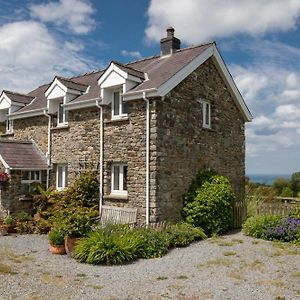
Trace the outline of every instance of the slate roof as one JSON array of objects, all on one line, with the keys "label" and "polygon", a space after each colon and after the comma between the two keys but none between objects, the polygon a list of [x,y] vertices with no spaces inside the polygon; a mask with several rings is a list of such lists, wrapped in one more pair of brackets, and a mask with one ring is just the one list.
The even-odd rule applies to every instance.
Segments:
[{"label": "slate roof", "polygon": [[45,156],[44,156],[33,142],[29,141],[22,141],[10,140],[4,139],[6,140],[0,140],[0,156],[9,167],[9,168],[17,170],[23,169],[28,170],[43,170],[47,169],[47,164]]},{"label": "slate roof", "polygon": [[11,101],[24,104],[27,104],[31,102],[34,98],[35,97],[31,96],[14,92],[5,90],[3,90],[3,94],[4,92]]},{"label": "slate roof", "polygon": [[[145,89],[158,88],[164,83],[170,79],[183,68],[212,45],[214,43],[209,43],[193,47],[178,50],[171,55],[162,57],[159,55],[132,62],[125,64],[113,61],[116,65],[126,72],[141,79],[145,79],[144,73],[147,73],[148,80],[143,80],[143,82],[137,85],[132,91],[141,91]],[[62,83],[68,87],[81,91],[82,94],[70,102],[86,101],[100,97],[100,87],[98,84],[98,80],[105,71],[105,70],[98,71],[67,79],[62,77],[56,76]],[[45,92],[51,83],[40,86],[26,95],[35,98],[33,102],[21,109],[16,113],[27,112],[38,109],[43,109],[47,107],[47,100],[45,96]],[[89,91],[85,93],[88,86],[89,86]]]}]

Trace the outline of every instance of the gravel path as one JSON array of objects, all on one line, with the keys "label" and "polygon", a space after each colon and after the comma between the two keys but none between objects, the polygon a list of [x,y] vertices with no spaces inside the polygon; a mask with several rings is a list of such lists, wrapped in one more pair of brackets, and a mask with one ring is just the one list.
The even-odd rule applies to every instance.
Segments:
[{"label": "gravel path", "polygon": [[94,266],[81,264],[66,256],[51,255],[48,251],[48,242],[46,236],[33,235],[13,236],[0,237],[0,299],[125,299],[265,299],[300,299],[300,247],[279,244],[245,237],[240,231],[220,238],[197,242],[186,248],[173,249],[169,254],[160,259],[140,260],[131,264],[120,266]]}]

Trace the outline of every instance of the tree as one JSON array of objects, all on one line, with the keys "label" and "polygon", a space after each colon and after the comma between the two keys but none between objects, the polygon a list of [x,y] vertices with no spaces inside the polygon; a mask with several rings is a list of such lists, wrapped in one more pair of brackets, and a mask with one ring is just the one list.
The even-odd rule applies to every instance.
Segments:
[{"label": "tree", "polygon": [[293,196],[296,197],[300,191],[300,171],[293,173],[291,177],[290,186],[290,187],[293,192]]},{"label": "tree", "polygon": [[290,184],[289,180],[288,180],[284,178],[278,178],[274,180],[272,184],[273,189],[275,189],[277,194],[277,195],[281,195],[283,191],[283,189],[287,188]]},{"label": "tree", "polygon": [[282,190],[282,192],[280,196],[285,197],[293,197],[293,192],[290,187],[284,187]]}]

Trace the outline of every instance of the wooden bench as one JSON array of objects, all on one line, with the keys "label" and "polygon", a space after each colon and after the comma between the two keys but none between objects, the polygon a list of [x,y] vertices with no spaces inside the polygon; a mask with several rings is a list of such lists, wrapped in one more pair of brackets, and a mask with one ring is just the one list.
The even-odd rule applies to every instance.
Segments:
[{"label": "wooden bench", "polygon": [[100,224],[102,225],[106,223],[123,224],[135,225],[137,220],[137,208],[128,208],[112,206],[107,206],[103,205],[101,209],[100,220]]}]

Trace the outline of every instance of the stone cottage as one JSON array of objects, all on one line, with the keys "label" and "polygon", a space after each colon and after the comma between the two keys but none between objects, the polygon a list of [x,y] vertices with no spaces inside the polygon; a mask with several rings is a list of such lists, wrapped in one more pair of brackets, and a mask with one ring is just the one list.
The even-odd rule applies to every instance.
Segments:
[{"label": "stone cottage", "polygon": [[161,51],[159,55],[124,64],[114,61],[104,70],[70,78],[56,76],[51,83],[43,85],[25,95],[3,90],[0,97],[0,169],[5,170],[11,175],[10,186],[2,191],[0,210],[13,211],[20,207],[22,201],[30,201],[25,196],[33,182],[42,182],[47,186],[54,186],[59,190],[66,188],[83,169],[92,168],[98,172],[100,185],[100,204],[138,208],[138,221],[147,223],[165,220],[174,221],[180,219],[182,204],[182,196],[199,170],[211,168],[228,177],[232,184],[238,202],[244,199],[245,157],[245,143],[244,124],[252,119],[251,115],[229,72],[215,44],[210,43],[184,49],[180,49],[180,40],[175,37],[173,28],[167,28],[167,37],[161,39]]}]

